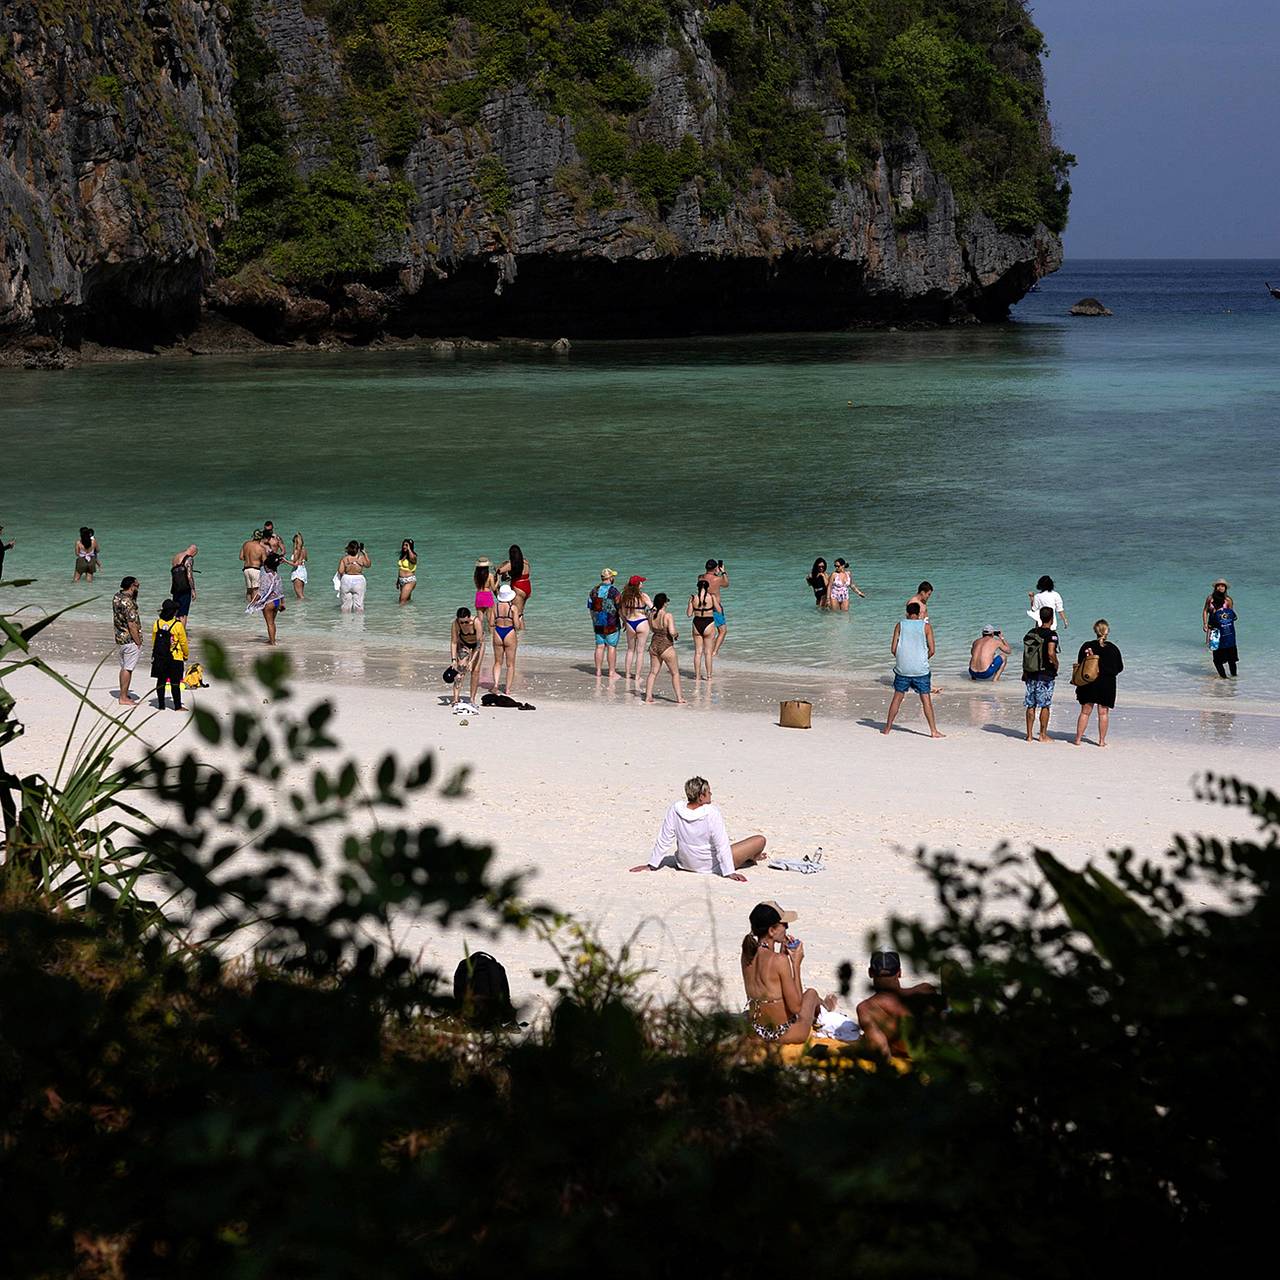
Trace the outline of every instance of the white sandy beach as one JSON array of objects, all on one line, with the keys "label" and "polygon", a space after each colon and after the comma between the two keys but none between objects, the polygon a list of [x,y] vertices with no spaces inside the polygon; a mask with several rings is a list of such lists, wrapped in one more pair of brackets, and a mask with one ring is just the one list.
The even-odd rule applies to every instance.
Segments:
[{"label": "white sandy beach", "polygon": [[[918,845],[979,854],[1005,842],[1018,852],[1046,846],[1074,864],[1118,846],[1158,855],[1177,832],[1243,833],[1251,829],[1246,815],[1197,803],[1190,780],[1205,768],[1276,786],[1275,716],[1253,714],[1225,722],[1220,712],[1118,706],[1108,748],[1023,742],[1019,683],[975,693],[956,682],[936,701],[945,741],[926,738],[916,697],[906,703],[900,728],[886,739],[879,732],[888,690],[824,685],[798,691],[815,700],[812,730],[778,728],[776,686],[731,672],[717,679],[716,692],[691,691],[692,706],[645,705],[618,685],[600,685],[575,667],[531,671],[520,695],[538,704],[538,711],[486,710],[465,726],[444,707],[436,664],[383,660],[358,683],[335,672],[321,682],[312,674],[322,660],[310,653],[294,685],[300,704],[329,698],[337,705],[336,736],[371,772],[384,752],[438,751],[441,779],[463,764],[472,768],[467,795],[451,801],[432,794],[414,802],[406,816],[496,847],[499,872],[528,871],[528,894],[596,925],[613,946],[640,928],[634,956],[652,971],[651,989],[668,994],[694,969],[720,975],[727,1003],[741,1003],[735,955],[752,905],[768,897],[800,912],[796,931],[807,943],[806,981],[831,990],[841,960],[865,960],[866,939],[892,913],[928,913],[932,895],[912,861]],[[822,846],[827,870],[813,877],[754,868],[745,884],[669,870],[632,874],[627,868],[646,860],[663,813],[693,773],[709,778],[733,838],[759,831],[768,836],[770,854],[798,856]],[[6,755],[15,772],[52,768],[71,720],[75,699],[40,677],[24,672],[8,682],[28,732]],[[542,989],[529,972],[552,961],[544,943],[515,933],[494,940],[419,929],[404,940],[448,973],[468,945],[494,951],[507,965],[516,997],[534,998]],[[94,703],[114,712],[115,661],[108,661],[90,687]],[[1077,704],[1063,681],[1051,732],[1073,731]],[[181,723],[172,711],[146,721],[142,735],[158,743]],[[215,687],[192,695],[217,715],[229,707],[229,690]],[[90,681],[91,667],[59,661],[77,681]],[[135,689],[151,700],[155,693],[140,669]],[[188,729],[181,743],[199,751],[202,742]],[[146,701],[131,721],[151,715]]]}]

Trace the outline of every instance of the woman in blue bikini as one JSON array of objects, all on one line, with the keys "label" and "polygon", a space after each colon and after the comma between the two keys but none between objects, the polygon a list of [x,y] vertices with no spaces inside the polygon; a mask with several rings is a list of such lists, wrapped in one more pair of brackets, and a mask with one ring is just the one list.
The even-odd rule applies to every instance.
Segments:
[{"label": "woman in blue bikini", "polygon": [[[619,612],[627,628],[626,638],[627,646],[624,658],[624,679],[633,679],[637,686],[641,678],[641,666],[650,629],[650,614],[652,607],[652,600],[640,587],[646,580],[645,576],[633,575],[623,589],[619,602]],[[631,671],[634,659],[634,675]]]},{"label": "woman in blue bikini", "polygon": [[510,696],[515,675],[519,633],[524,627],[523,615],[516,602],[517,597],[509,581],[504,580],[497,591],[492,624],[494,650],[493,685],[497,689],[500,677],[500,667],[505,663],[506,669],[504,692]]}]

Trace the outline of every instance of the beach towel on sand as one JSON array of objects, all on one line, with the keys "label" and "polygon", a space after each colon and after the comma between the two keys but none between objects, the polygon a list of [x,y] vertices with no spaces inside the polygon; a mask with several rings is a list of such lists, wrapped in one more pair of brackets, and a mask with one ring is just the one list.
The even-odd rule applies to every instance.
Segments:
[{"label": "beach towel on sand", "polygon": [[798,872],[802,874],[811,874],[824,870],[822,862],[823,851],[820,847],[813,855],[806,854],[801,858],[773,858],[766,865],[772,869]]}]

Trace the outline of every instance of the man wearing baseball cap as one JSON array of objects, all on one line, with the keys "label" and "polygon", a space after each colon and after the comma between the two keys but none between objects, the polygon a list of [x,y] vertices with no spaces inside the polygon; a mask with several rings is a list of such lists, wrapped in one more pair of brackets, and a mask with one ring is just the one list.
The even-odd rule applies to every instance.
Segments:
[{"label": "man wearing baseball cap", "polygon": [[606,567],[601,571],[600,582],[589,594],[586,607],[592,618],[595,641],[595,674],[598,679],[602,676],[603,660],[607,652],[610,680],[618,678],[616,670],[616,656],[621,627],[619,608],[620,594],[615,585],[617,574],[615,570]]},{"label": "man wearing baseball cap", "polygon": [[922,983],[909,987],[902,987],[900,957],[896,951],[879,950],[871,954],[868,971],[874,993],[856,1007],[856,1017],[863,1035],[874,1050],[886,1057],[909,1057],[907,1049],[901,1038],[902,1021],[912,1013],[908,1002],[936,994],[936,988],[931,983]]},{"label": "man wearing baseball cap", "polygon": [[977,681],[999,681],[1011,650],[998,628],[988,624],[982,627],[981,635],[972,643],[969,667],[970,679]]}]

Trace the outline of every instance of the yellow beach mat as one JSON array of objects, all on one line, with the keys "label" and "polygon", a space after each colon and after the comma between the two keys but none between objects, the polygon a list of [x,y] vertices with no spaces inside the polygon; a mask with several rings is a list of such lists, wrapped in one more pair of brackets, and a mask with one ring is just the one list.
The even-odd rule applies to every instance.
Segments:
[{"label": "yellow beach mat", "polygon": [[[884,1060],[873,1054],[858,1041],[849,1042],[815,1036],[811,1036],[805,1043],[774,1046],[774,1050],[786,1065],[839,1070],[858,1069],[871,1075],[885,1065]],[[907,1074],[912,1068],[907,1059],[894,1058],[889,1060],[888,1066],[899,1074]]]}]

